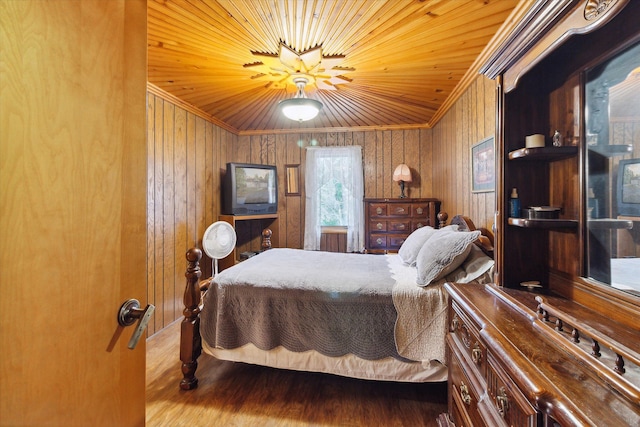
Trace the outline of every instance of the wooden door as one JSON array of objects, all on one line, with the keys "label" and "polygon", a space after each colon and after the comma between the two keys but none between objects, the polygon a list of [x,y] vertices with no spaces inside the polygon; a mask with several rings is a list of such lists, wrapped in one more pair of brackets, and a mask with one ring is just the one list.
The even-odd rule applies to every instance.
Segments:
[{"label": "wooden door", "polygon": [[120,304],[129,297],[145,302],[146,143],[145,138],[146,52],[146,2],[142,0],[62,0],[50,1],[0,0],[0,425],[131,426],[144,424],[145,352],[144,338],[135,350],[126,349],[133,328],[121,329],[116,320]]}]

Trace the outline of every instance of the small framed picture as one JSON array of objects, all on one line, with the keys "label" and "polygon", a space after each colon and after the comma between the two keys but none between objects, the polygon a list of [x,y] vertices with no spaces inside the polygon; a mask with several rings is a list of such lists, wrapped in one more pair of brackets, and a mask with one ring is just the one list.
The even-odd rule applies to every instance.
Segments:
[{"label": "small framed picture", "polygon": [[483,192],[490,192],[495,190],[495,158],[494,137],[492,136],[481,141],[473,146],[471,152],[472,176],[472,192],[476,193]]}]

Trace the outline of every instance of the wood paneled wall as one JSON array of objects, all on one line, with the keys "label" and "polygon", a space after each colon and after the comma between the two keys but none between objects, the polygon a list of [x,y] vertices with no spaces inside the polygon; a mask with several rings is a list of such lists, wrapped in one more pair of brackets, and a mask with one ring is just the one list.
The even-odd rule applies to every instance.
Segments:
[{"label": "wood paneled wall", "polygon": [[[188,248],[201,245],[202,236],[207,226],[217,219],[219,212],[220,170],[225,168],[227,146],[232,145],[237,136],[215,125],[163,93],[153,90],[147,93],[148,185],[147,193],[147,302],[156,306],[154,317],[149,323],[148,331],[150,335],[182,316],[186,266],[185,253]],[[203,278],[211,274],[210,262],[202,261]]]},{"label": "wood paneled wall", "polygon": [[470,217],[477,227],[483,227],[491,230],[495,208],[495,192],[472,193],[471,180],[471,150],[473,146],[487,137],[495,136],[496,122],[496,93],[495,82],[483,76],[479,76],[433,128],[433,196],[443,201],[441,209],[448,213],[450,219],[453,215],[462,213]]},{"label": "wood paneled wall", "polygon": [[[495,87],[492,81],[480,76],[433,129],[384,130],[287,134],[236,135],[211,123],[204,115],[151,85],[148,97],[148,301],[157,307],[149,329],[150,335],[182,316],[182,295],[184,287],[185,252],[190,247],[198,245],[207,226],[216,220],[220,212],[220,183],[228,161],[271,164],[278,166],[279,210],[279,246],[302,249],[304,232],[304,175],[307,146],[359,145],[363,147],[365,183],[365,198],[395,198],[399,196],[399,186],[390,179],[397,164],[406,163],[412,169],[413,181],[408,187],[408,197],[436,197],[442,201],[442,209],[450,214],[463,213],[471,217],[479,227],[491,228],[495,203],[495,193],[471,193],[471,146],[495,132]],[[291,164],[300,164],[300,195],[286,197],[284,167]],[[328,248],[341,250],[340,234],[327,235],[324,241]],[[241,250],[256,250],[260,248],[260,239],[256,237]],[[203,278],[211,274],[210,264],[205,257],[202,263]]]}]

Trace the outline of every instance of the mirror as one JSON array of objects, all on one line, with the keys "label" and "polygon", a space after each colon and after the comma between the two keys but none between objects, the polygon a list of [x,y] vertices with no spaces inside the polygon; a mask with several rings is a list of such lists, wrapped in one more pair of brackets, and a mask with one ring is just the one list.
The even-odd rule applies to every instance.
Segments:
[{"label": "mirror", "polygon": [[286,183],[285,196],[300,196],[299,181],[299,165],[285,165]]},{"label": "mirror", "polygon": [[640,295],[640,43],[636,43],[603,63],[587,71],[585,85],[586,173],[586,187],[587,249],[586,276],[618,289]]}]

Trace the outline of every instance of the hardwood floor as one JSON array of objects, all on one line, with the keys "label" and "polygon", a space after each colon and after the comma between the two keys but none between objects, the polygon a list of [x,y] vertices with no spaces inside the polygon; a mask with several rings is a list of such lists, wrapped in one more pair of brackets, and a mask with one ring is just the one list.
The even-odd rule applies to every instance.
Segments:
[{"label": "hardwood floor", "polygon": [[179,320],[147,339],[147,372],[146,425],[150,427],[161,426],[410,426],[437,426],[436,417],[447,408],[446,383],[416,384],[365,381],[330,375],[280,370],[239,363],[220,361],[205,354],[200,357],[198,371],[199,387],[191,391],[180,390],[178,385],[181,378],[179,355]]}]

